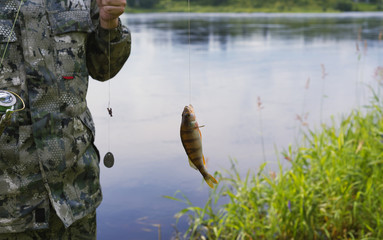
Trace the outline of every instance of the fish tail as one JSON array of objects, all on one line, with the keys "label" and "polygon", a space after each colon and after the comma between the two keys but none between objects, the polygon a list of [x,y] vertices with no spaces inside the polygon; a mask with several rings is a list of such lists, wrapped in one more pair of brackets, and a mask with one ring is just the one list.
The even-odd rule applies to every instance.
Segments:
[{"label": "fish tail", "polygon": [[214,188],[214,184],[218,184],[217,180],[211,175],[208,173],[205,175],[204,174],[204,178],[207,184],[212,188]]}]

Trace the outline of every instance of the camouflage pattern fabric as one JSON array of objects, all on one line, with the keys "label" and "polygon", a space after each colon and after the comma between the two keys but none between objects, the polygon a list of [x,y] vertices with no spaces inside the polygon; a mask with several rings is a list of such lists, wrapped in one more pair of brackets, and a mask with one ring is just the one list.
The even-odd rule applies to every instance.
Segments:
[{"label": "camouflage pattern fabric", "polygon": [[0,234],[0,240],[92,240],[96,239],[97,226],[96,221],[96,215],[95,211],[91,213],[83,218],[75,222],[70,226],[66,228],[58,216],[55,214],[52,208],[49,220],[49,229],[33,230],[29,230],[25,232],[19,233],[10,233]]},{"label": "camouflage pattern fabric", "polygon": [[[27,109],[13,114],[11,121],[0,137],[0,233],[22,232],[28,230],[44,229],[49,227],[48,218],[51,205],[66,228],[96,210],[102,199],[99,178],[99,153],[94,145],[95,129],[91,114],[87,107],[86,98],[89,74],[96,80],[105,81],[117,73],[130,55],[131,38],[128,30],[121,25],[115,30],[103,30],[98,25],[98,11],[96,0],[24,0],[14,30],[12,26],[21,0],[0,0],[0,54],[5,56],[0,69],[0,89],[13,91],[21,96],[25,102]],[[109,53],[111,60],[111,69],[110,74],[108,69]],[[16,108],[22,107],[20,103]]]}]

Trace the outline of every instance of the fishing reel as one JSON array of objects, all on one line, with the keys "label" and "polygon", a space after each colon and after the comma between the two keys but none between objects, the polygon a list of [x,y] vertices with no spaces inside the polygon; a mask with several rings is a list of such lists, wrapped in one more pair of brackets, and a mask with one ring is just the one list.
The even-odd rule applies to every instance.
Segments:
[{"label": "fishing reel", "polygon": [[[15,93],[10,91],[2,90],[0,90],[0,136],[1,136],[6,126],[10,125],[12,114],[15,112],[23,110],[25,108],[25,104],[21,97]],[[16,109],[15,111],[15,107],[17,102],[17,98],[19,98],[24,106],[20,109]]]}]

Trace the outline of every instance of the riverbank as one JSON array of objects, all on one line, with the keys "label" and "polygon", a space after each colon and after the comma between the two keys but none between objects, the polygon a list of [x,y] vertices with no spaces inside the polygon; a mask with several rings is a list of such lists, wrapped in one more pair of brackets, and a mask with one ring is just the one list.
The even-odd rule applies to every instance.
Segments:
[{"label": "riverbank", "polygon": [[[231,5],[213,6],[190,4],[190,12],[199,13],[208,13],[212,12],[223,13],[227,12],[234,13],[254,13],[258,12],[273,13],[323,13],[328,12],[330,13],[348,11],[361,11],[366,12],[381,11],[380,7],[376,4],[358,3],[354,3],[347,7],[332,6],[328,6],[324,7],[319,5],[309,5],[305,6],[299,5],[291,5],[277,4],[259,7]],[[164,12],[188,12],[188,6],[187,2],[161,2],[149,8],[135,7],[127,7],[126,10],[127,13],[141,13]]]},{"label": "riverbank", "polygon": [[[383,239],[383,199],[380,194],[383,187],[383,101],[378,98],[378,94],[373,94],[373,100],[369,106],[361,110],[354,110],[348,115],[328,126],[323,125],[318,131],[307,130],[301,144],[295,147],[291,146],[283,153],[284,159],[290,166],[284,170],[281,163],[279,172],[266,172],[266,164],[262,165],[257,173],[248,172],[244,179],[237,171],[235,160],[231,169],[220,173],[216,173],[216,177],[219,181],[219,186],[211,192],[209,199],[203,207],[193,205],[184,194],[180,199],[177,195],[166,197],[174,200],[184,202],[187,207],[174,215],[177,219],[188,216],[190,225],[184,236],[178,236],[179,239],[247,239]],[[228,204],[219,205],[223,201]]]}]

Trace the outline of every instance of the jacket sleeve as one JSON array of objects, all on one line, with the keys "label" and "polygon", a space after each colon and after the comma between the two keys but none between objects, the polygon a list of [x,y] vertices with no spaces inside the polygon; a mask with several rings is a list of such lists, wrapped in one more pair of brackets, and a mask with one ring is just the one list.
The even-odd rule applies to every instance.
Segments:
[{"label": "jacket sleeve", "polygon": [[[122,25],[120,19],[118,28],[109,30],[103,29],[99,24],[99,19],[98,8],[95,0],[91,3],[91,13],[93,24],[96,30],[89,34],[87,41],[86,51],[87,65],[88,71],[91,77],[100,81],[105,81],[115,76],[120,70],[130,55],[131,47],[131,36],[130,32],[126,27]],[[110,64],[109,61],[109,55],[110,57]]]}]

